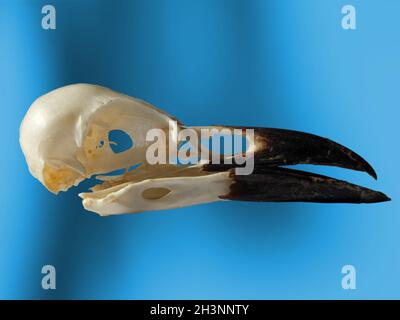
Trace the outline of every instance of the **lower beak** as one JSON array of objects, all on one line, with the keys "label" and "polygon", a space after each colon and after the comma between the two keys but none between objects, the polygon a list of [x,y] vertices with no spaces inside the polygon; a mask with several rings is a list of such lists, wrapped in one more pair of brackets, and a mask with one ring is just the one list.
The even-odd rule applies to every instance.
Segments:
[{"label": "lower beak", "polygon": [[290,169],[289,168],[256,168],[251,175],[232,175],[233,182],[230,188],[229,194],[220,196],[223,199],[249,201],[290,202],[309,202],[332,203],[372,203],[388,201],[391,200],[385,194],[344,181],[312,173]]}]

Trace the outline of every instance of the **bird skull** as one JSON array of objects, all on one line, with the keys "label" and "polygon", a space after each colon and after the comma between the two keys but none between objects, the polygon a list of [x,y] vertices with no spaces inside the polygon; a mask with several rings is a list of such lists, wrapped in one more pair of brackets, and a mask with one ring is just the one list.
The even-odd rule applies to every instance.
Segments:
[{"label": "bird skull", "polygon": [[[182,166],[174,164],[149,164],[146,160],[146,151],[152,142],[146,140],[147,133],[153,129],[161,130],[169,137],[165,144],[177,144],[177,136],[168,134],[186,128],[173,117],[145,102],[113,91],[103,87],[86,84],[76,84],[57,89],[39,98],[31,105],[20,126],[20,144],[30,171],[48,190],[56,194],[69,188],[94,175],[104,182],[93,187],[91,192],[80,193],[85,209],[104,215],[166,209],[222,200],[336,202],[363,203],[386,201],[390,199],[382,193],[332,178],[278,166],[304,163],[337,166],[366,172],[376,178],[375,171],[365,160],[351,150],[328,139],[314,135],[290,130],[263,128],[254,128],[255,140],[250,149],[254,153],[255,167],[252,174],[246,176],[236,175],[237,164],[210,163]],[[109,136],[113,130],[121,130],[134,141],[134,145],[123,152],[114,152]],[[119,169],[126,169],[123,174],[115,176],[104,175]],[[132,171],[127,169],[139,164],[139,168]],[[202,127],[191,127],[198,132]],[[218,126],[210,128],[235,128]]]}]

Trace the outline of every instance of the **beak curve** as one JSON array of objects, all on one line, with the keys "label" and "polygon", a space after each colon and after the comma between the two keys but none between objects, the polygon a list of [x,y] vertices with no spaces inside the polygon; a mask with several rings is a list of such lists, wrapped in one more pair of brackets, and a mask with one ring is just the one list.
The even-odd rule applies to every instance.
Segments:
[{"label": "beak curve", "polygon": [[255,128],[256,151],[255,152],[255,163],[261,165],[266,165],[270,166],[277,165],[285,165],[308,164],[335,166],[365,172],[377,180],[377,174],[370,164],[359,155],[346,147],[329,139],[312,134],[292,130],[268,128]]},{"label": "beak curve", "polygon": [[[229,171],[232,182],[229,193],[219,197],[223,199],[249,201],[296,202],[345,203],[370,203],[390,201],[389,197],[382,193],[344,181],[316,174],[293,169],[283,168],[279,166],[302,164],[309,164],[333,166],[366,172],[375,179],[377,178],[376,172],[368,162],[355,152],[331,140],[315,135],[297,131],[271,128],[253,128],[255,133],[254,172],[249,175],[235,175],[234,170],[235,164],[208,164],[203,166],[204,171]],[[241,127],[227,127],[231,128],[239,128]]]}]

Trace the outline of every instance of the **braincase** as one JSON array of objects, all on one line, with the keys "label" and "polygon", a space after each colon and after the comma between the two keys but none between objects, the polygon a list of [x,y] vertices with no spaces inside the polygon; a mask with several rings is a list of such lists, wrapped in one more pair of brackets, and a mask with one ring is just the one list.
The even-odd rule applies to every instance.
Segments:
[{"label": "braincase", "polygon": [[[128,167],[136,162],[143,161],[145,154],[144,150],[146,133],[150,128],[167,128],[171,117],[167,114],[149,104],[142,101],[100,86],[85,84],[74,84],[54,90],[37,99],[32,105],[26,115],[21,125],[20,132],[20,142],[30,168],[36,177],[40,177],[43,164],[62,163],[74,168],[84,169],[86,175],[106,172],[124,167]],[[114,130],[120,130],[130,137],[134,143],[133,147],[123,152],[115,153],[110,146],[109,133]]]},{"label": "braincase", "polygon": [[[58,144],[75,145],[79,144],[80,130],[84,128],[85,122],[97,109],[118,96],[118,94],[108,89],[92,85],[82,84],[76,84],[63,87],[52,91],[38,98],[30,107],[22,122],[20,130],[21,142],[23,149],[35,149],[35,151],[47,152],[46,147],[52,142],[52,138],[57,136]],[[48,150],[55,146],[49,146]]]}]

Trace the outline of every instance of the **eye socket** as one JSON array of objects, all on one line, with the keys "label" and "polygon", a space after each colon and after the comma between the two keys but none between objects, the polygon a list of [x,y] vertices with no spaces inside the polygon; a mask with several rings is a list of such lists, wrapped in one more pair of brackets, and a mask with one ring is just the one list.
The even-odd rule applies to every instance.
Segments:
[{"label": "eye socket", "polygon": [[110,147],[114,153],[120,153],[128,150],[133,147],[134,144],[132,138],[125,131],[121,130],[110,130],[108,134],[108,139]]},{"label": "eye socket", "polygon": [[163,197],[164,197],[171,192],[171,190],[166,188],[148,188],[142,192],[142,196],[144,199],[151,200],[155,200],[160,199]]}]

